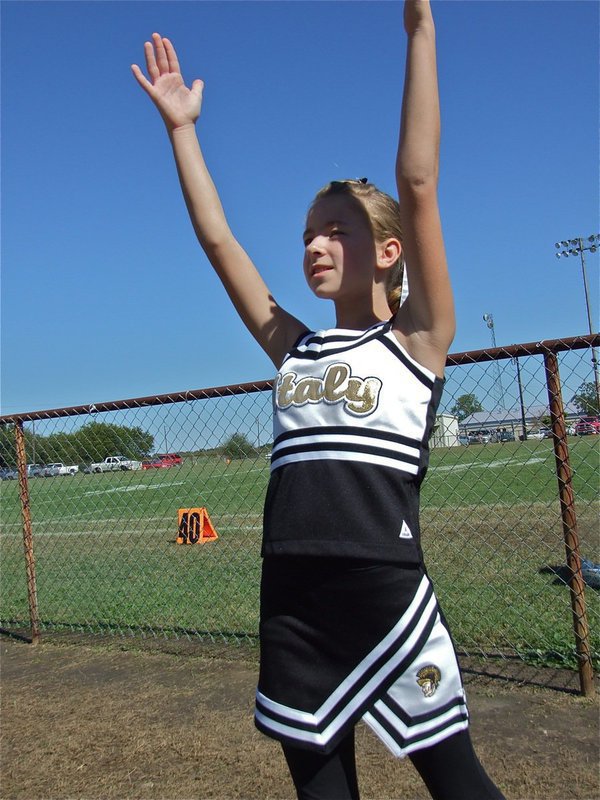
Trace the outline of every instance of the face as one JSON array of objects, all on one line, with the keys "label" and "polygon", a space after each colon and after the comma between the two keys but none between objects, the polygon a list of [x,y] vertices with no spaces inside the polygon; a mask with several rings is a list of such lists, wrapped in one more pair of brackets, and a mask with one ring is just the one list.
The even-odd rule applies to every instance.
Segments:
[{"label": "face", "polygon": [[333,195],[319,200],[309,212],[304,238],[304,272],[308,285],[318,297],[336,300],[371,292],[377,260],[377,249],[364,207],[356,200],[343,195]]}]

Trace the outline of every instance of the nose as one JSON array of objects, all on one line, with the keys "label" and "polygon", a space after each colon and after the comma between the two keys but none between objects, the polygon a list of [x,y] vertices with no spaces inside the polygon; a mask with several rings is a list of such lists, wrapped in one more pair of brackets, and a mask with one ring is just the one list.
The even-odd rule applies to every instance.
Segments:
[{"label": "nose", "polygon": [[309,243],[306,248],[307,252],[312,255],[318,255],[324,252],[323,240],[323,236],[315,236]]}]

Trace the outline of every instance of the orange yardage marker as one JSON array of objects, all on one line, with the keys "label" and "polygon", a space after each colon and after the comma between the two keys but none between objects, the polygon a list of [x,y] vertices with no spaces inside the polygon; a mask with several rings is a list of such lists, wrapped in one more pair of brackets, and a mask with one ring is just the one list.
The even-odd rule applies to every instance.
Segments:
[{"label": "orange yardage marker", "polygon": [[177,544],[200,544],[218,539],[218,535],[211,521],[206,507],[197,507],[199,508],[181,509],[178,510],[178,527]]}]

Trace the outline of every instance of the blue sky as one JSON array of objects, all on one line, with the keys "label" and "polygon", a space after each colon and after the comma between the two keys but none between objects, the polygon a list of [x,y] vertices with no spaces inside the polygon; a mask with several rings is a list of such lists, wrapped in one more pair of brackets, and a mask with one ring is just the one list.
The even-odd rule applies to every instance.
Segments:
[{"label": "blue sky", "polygon": [[[256,263],[279,302],[312,328],[333,324],[333,307],[312,297],[301,275],[304,212],[317,189],[329,179],[366,176],[391,193],[405,53],[400,2],[52,2],[2,2],[2,413],[10,413],[271,378],[273,367],[236,317],[194,237],[183,204],[164,128],[155,110],[130,73],[131,62],[143,63],[143,43],[155,29],[174,40],[187,82],[199,76],[206,84],[199,134],[233,230]],[[587,333],[587,322],[579,258],[555,259],[554,241],[599,232],[598,62],[598,3],[564,1],[446,0],[434,3],[443,124],[440,203],[457,304],[458,330],[452,352],[490,346],[490,335],[481,314],[492,313],[499,345]],[[598,318],[598,252],[586,258],[594,321]]]}]

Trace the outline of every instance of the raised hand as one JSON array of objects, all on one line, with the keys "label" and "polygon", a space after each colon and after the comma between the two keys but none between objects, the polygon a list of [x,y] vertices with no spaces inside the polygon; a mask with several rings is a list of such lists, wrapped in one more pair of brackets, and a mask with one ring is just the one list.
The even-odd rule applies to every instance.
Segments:
[{"label": "raised hand", "polygon": [[429,0],[405,0],[404,5],[404,26],[407,34],[413,34],[422,24],[432,20],[431,11]]},{"label": "raised hand", "polygon": [[150,97],[158,109],[169,131],[189,125],[193,125],[199,117],[204,83],[198,79],[194,80],[190,88],[186,87],[182,77],[175,49],[169,40],[154,32],[151,42],[145,42],[144,47],[147,70],[151,80],[147,79],[136,63],[131,68],[137,81]]}]

